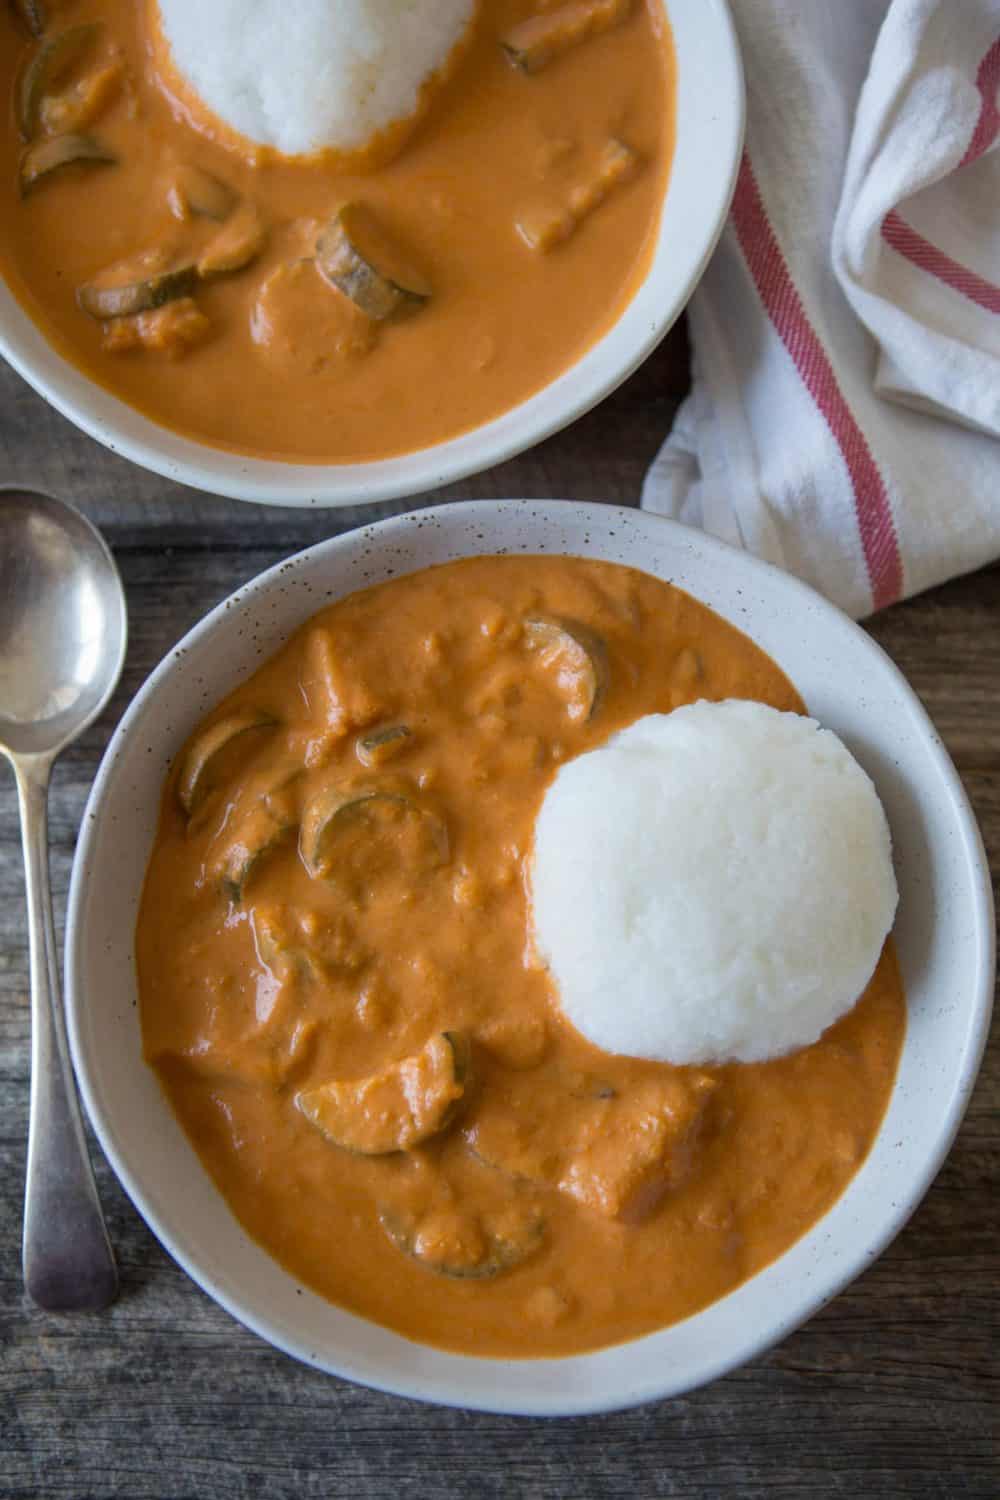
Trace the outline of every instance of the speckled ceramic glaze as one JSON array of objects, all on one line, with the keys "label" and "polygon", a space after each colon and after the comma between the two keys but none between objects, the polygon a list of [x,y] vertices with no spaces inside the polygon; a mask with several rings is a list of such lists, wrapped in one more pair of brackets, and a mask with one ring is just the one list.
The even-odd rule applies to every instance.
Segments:
[{"label": "speckled ceramic glaze", "polygon": [[[325,1370],[386,1390],[458,1406],[542,1416],[607,1410],[688,1391],[760,1353],[802,1322],[878,1256],[913,1211],[943,1160],[965,1108],[985,1044],[994,980],[994,930],[990,882],[982,844],[959,779],[915,695],[883,652],[839,611],[792,578],[688,529],[640,512],[568,502],[463,503],[392,519],[321,544],[259,577],[211,613],[167,657],[134,700],[109,747],[87,808],[73,872],[67,941],[67,997],[72,1048],[84,1099],[108,1159],[159,1239],[198,1283],[240,1321],[294,1356]],[[909,1023],[900,1070],[885,1122],[867,1161],[834,1208],[776,1263],[698,1315],[640,1340],[588,1355],[528,1362],[480,1360],[427,1349],[336,1308],[300,1286],[245,1235],[205,1173],[142,1058],[133,957],[134,924],[166,767],[200,717],[322,605],[368,584],[462,556],[503,552],[581,555],[632,565],[684,588],[749,634],[789,674],[814,714],[842,737],[876,782],[891,822],[901,897],[896,936],[908,993]]]},{"label": "speckled ceramic glaze", "polygon": [[414,494],[444,485],[513,456],[574,420],[626,379],[666,334],[686,304],[721,233],[732,195],[743,139],[744,97],[740,56],[726,0],[663,0],[675,40],[678,80],[676,150],[657,241],[647,278],[616,324],[567,371],[533,397],[490,423],[422,451],[383,461],[335,465],[295,465],[254,459],[208,447],[162,428],[98,386],[60,356],[0,280],[0,352],[39,393],[80,428],[113,450],[163,476],[211,492],[260,503],[320,507],[349,505]]}]

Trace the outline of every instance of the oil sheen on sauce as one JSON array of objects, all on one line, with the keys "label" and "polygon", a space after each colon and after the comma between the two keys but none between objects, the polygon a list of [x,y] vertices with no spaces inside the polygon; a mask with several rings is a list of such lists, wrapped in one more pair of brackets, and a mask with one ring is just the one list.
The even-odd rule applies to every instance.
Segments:
[{"label": "oil sheen on sauce", "polygon": [[[7,5],[0,6],[0,95],[11,123],[0,133],[0,272],[56,349],[93,379],[160,424],[215,447],[292,462],[337,462],[381,458],[426,447],[491,420],[554,380],[613,325],[641,282],[651,256],[671,162],[674,124],[673,50],[660,0],[635,0],[626,20],[529,77],[510,65],[497,40],[538,7],[530,0],[481,0],[474,32],[402,149],[388,162],[379,151],[349,172],[328,161],[243,153],[180,102],[157,68],[149,5],[129,0],[74,0],[57,10],[53,28],[99,20],[105,53],[124,60],[122,80],[91,129],[120,159],[114,167],[66,167],[19,200],[18,165],[22,150],[9,102],[33,45]],[[78,306],[77,288],[119,261],[142,252],[198,253],[211,225],[178,222],[169,204],[177,165],[208,171],[256,206],[267,239],[247,268],[203,282],[194,293],[205,331],[185,353],[103,347],[101,325]],[[374,324],[320,278],[312,262],[318,229],[343,201],[363,199],[423,267],[433,295],[417,315]],[[625,140],[640,165],[563,243],[545,252],[530,248],[515,225],[535,204],[568,202],[593,176],[610,139]]]},{"label": "oil sheen on sauce", "polygon": [[[803,708],[794,687],[749,639],[679,589],[624,567],[576,558],[480,557],[401,577],[354,594],[317,615],[205,720],[209,727],[238,715],[254,726],[228,743],[190,820],[180,804],[184,756],[169,774],[137,930],[144,1051],[207,1170],[247,1231],[301,1281],[337,1303],[421,1342],[488,1357],[561,1355],[620,1342],[693,1314],[775,1259],[831,1206],[866,1156],[888,1103],[905,1030],[904,998],[891,940],[857,1007],[813,1046],[771,1063],[685,1070],[603,1054],[562,1021],[552,985],[530,951],[524,877],[536,811],[557,767],[640,717],[701,698],[748,697],[791,711]],[[295,1103],[331,1081],[376,1077],[447,1032],[469,1049],[468,1087],[442,1130],[408,1149],[372,1156],[331,1142]],[[609,684],[592,719],[572,715],[573,678],[551,654],[529,650],[524,621],[540,617],[576,622],[604,641]],[[669,1178],[653,1196],[634,1195],[635,1113],[667,1100],[695,1123],[671,1145]],[[309,810],[321,799],[375,788],[391,795],[335,828],[330,867],[313,879],[299,854]],[[388,725],[407,729],[380,765],[358,759]],[[443,1274],[487,1266],[497,1246],[518,1249],[493,1274]],[[265,805],[276,836],[253,834]],[[233,882],[253,841],[264,853]]]}]

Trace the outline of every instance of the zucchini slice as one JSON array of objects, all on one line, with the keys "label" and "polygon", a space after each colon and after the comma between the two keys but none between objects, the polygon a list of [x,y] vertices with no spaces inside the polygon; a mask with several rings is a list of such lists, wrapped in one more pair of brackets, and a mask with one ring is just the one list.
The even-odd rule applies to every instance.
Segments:
[{"label": "zucchini slice", "polygon": [[114,152],[89,134],[68,133],[30,145],[21,158],[19,180],[21,196],[25,197],[42,181],[61,169],[76,164],[95,166],[118,164],[118,157]]},{"label": "zucchini slice", "polygon": [[282,927],[269,912],[256,908],[251,918],[257,951],[261,962],[269,966],[291,954],[295,951]]},{"label": "zucchini slice", "polygon": [[203,280],[218,275],[235,273],[250,264],[260,253],[265,243],[266,233],[254,203],[244,200],[234,214],[213,238],[203,252],[197,263],[197,273]]},{"label": "zucchini slice", "polygon": [[14,10],[18,14],[33,36],[41,37],[48,25],[48,7],[39,0],[12,0]]},{"label": "zucchini slice", "polygon": [[375,215],[364,203],[352,202],[341,207],[322,231],[316,244],[316,263],[323,276],[371,319],[381,321],[401,311],[418,309],[430,298],[431,290],[427,281],[392,242]]},{"label": "zucchini slice", "polygon": [[247,819],[228,851],[222,870],[222,889],[232,902],[240,903],[251,876],[292,830],[292,824],[283,822],[263,808],[257,815]]},{"label": "zucchini slice", "polygon": [[310,876],[315,879],[327,878],[333,872],[335,836],[348,820],[380,807],[412,813],[424,820],[431,837],[438,865],[445,863],[449,856],[449,841],[447,828],[439,817],[402,793],[373,787],[346,789],[334,786],[322,789],[306,807],[302,820],[300,836],[300,854]]},{"label": "zucchini slice", "polygon": [[168,202],[176,217],[183,220],[192,215],[221,222],[227,219],[237,206],[239,194],[223,181],[200,168],[186,164],[181,164],[174,175],[168,194]]},{"label": "zucchini slice", "polygon": [[545,1221],[533,1210],[511,1210],[502,1214],[483,1215],[457,1210],[428,1214],[418,1220],[404,1220],[387,1208],[379,1212],[380,1223],[388,1238],[399,1251],[433,1274],[452,1279],[467,1280],[492,1279],[521,1265],[539,1250],[545,1239]]},{"label": "zucchini slice", "polygon": [[82,309],[96,319],[126,318],[158,309],[167,303],[191,295],[201,280],[242,269],[259,253],[264,241],[264,231],[253,205],[246,202],[210,243],[197,262],[185,260],[168,261],[160,251],[147,252],[115,266],[78,288],[77,299]]},{"label": "zucchini slice", "polygon": [[264,801],[254,808],[242,819],[222,861],[221,884],[224,894],[237,905],[241,902],[248,883],[264,861],[283,843],[293,830],[294,824],[278,813]]},{"label": "zucchini slice", "polygon": [[529,649],[537,654],[542,665],[556,668],[558,686],[566,699],[569,717],[576,722],[587,722],[593,717],[607,688],[608,676],[607,651],[603,639],[582,623],[558,617],[537,616],[526,619],[524,623],[525,638]]},{"label": "zucchini slice", "polygon": [[335,1081],[297,1095],[295,1103],[303,1115],[335,1145],[360,1155],[377,1156],[408,1150],[438,1134],[450,1124],[465,1094],[469,1062],[469,1045],[464,1035],[445,1031],[432,1037],[420,1051],[370,1076],[358,1080]]},{"label": "zucchini slice", "polygon": [[43,101],[46,94],[59,78],[83,53],[95,39],[100,30],[99,23],[93,22],[73,26],[42,40],[21,76],[16,95],[16,112],[18,127],[23,140],[29,142],[35,138],[39,129]]},{"label": "zucchini slice", "polygon": [[376,768],[393,758],[406,747],[407,742],[412,738],[412,733],[407,726],[400,724],[376,729],[358,737],[355,748],[358,759],[368,768]]},{"label": "zucchini slice", "polygon": [[236,740],[251,731],[275,727],[276,720],[261,711],[251,710],[221,720],[199,733],[189,745],[184,755],[177,783],[177,795],[182,807],[190,816],[210,791],[212,774],[222,752]]},{"label": "zucchini slice", "polygon": [[516,1114],[507,1115],[496,1111],[484,1112],[480,1110],[478,1116],[462,1127],[462,1135],[466,1149],[477,1162],[517,1184],[528,1184],[537,1188],[552,1188],[555,1183],[560,1155],[549,1143],[537,1139],[537,1132],[525,1128]]},{"label": "zucchini slice", "polygon": [[101,320],[132,316],[157,309],[171,301],[188,296],[195,290],[198,280],[197,270],[192,261],[146,269],[150,261],[148,256],[124,262],[102,274],[101,278],[79,286],[77,293],[78,305],[93,318]]},{"label": "zucchini slice", "polygon": [[262,963],[282,978],[296,976],[304,980],[317,981],[323,976],[321,966],[310,950],[302,944],[292,940],[279,922],[272,915],[256,906],[252,913],[252,923],[258,957]]},{"label": "zucchini slice", "polygon": [[40,119],[41,128],[48,136],[85,131],[100,118],[120,90],[124,71],[122,60],[117,58],[105,64],[96,66],[61,92],[45,94],[41,104]]},{"label": "zucchini slice", "polygon": [[501,45],[511,64],[527,74],[534,74],[575,47],[617,26],[629,13],[631,0],[577,0],[560,8],[537,15],[511,28],[501,39]]}]

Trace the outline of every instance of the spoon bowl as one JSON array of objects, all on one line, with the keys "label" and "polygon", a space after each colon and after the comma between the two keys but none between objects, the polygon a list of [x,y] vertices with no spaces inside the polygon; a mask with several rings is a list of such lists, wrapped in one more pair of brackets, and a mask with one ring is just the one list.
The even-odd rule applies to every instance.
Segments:
[{"label": "spoon bowl", "polygon": [[30,956],[32,1038],[30,1111],[23,1242],[24,1282],[37,1305],[52,1311],[98,1310],[114,1299],[118,1288],[117,1270],[96,1193],[66,1040],[48,868],[47,798],[50,770],[58,754],[96,718],[111,696],[123,665],[127,631],[124,593],[112,556],[96,529],[74,509],[45,495],[20,490],[0,490],[0,753],[11,762],[17,782],[25,866]]},{"label": "spoon bowl", "polygon": [[126,643],[125,606],[117,571],[102,537],[84,517],[66,505],[41,494],[10,490],[0,492],[0,743],[11,755],[56,754],[99,715],[120,675]]}]

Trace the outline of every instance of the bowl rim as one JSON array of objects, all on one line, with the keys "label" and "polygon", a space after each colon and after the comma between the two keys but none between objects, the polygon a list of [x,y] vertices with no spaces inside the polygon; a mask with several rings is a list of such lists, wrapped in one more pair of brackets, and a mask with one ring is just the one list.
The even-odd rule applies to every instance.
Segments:
[{"label": "bowl rim", "polygon": [[[963,1033],[961,1064],[952,1079],[931,1150],[872,1234],[838,1267],[826,1266],[816,1285],[796,1295],[790,1313],[772,1323],[763,1334],[746,1335],[688,1379],[666,1369],[628,1385],[616,1399],[593,1398],[579,1391],[545,1400],[491,1399],[464,1392],[457,1374],[448,1391],[428,1389],[419,1372],[382,1379],[356,1361],[331,1359],[282,1334],[269,1318],[223,1286],[183,1248],[123,1156],[101,1100],[91,1082],[83,1023],[86,987],[82,950],[87,869],[117,758],[162,685],[234,609],[282,584],[289,569],[377,541],[390,548],[413,527],[441,522],[456,530],[489,512],[550,513],[555,520],[567,501],[476,500],[453,503],[391,517],[319,542],[257,574],[211,610],[167,652],[134,697],[110,740],[86,805],[72,869],[66,923],[66,1005],[70,1047],[83,1102],[103,1151],[131,1200],[162,1245],[195,1282],[240,1323],[287,1354],[315,1368],[387,1393],[442,1406],[534,1417],[586,1415],[616,1411],[690,1392],[761,1355],[803,1324],[865,1270],[899,1233],[924,1197],[952,1145],[974,1086],[988,1037],[994,997],[996,942],[992,881],[981,834],[960,777],[919,698],[884,649],[844,613],[802,581],[722,541],[647,512],[589,502],[570,502],[576,515],[599,529],[614,515],[619,526],[635,522],[669,530],[677,543],[731,568],[735,557],[747,575],[818,612],[827,624],[850,635],[884,672],[901,698],[942,781],[974,895],[975,975],[969,1025]],[[692,1318],[698,1317],[768,1273],[795,1249],[794,1244],[773,1262]],[[483,1364],[495,1368],[509,1362],[426,1350],[464,1366]],[[568,1360],[597,1358],[607,1350],[540,1361],[513,1360],[512,1365],[565,1365]],[[628,1349],[658,1335],[654,1333],[613,1348]]]},{"label": "bowl rim", "polygon": [[[670,331],[698,283],[724,229],[737,180],[745,129],[745,84],[738,39],[727,0],[663,0],[675,38],[685,37],[686,65],[677,69],[677,128],[674,154],[650,265],[635,293],[606,332],[552,381],[497,417],[434,445],[390,458],[334,464],[303,464],[252,457],[187,438],[141,413],[85,374],[59,352],[0,277],[0,354],[39,395],[83,432],[113,452],[166,479],[212,494],[270,506],[334,508],[398,499],[442,487],[514,457],[577,420],[628,379]],[[696,115],[698,135],[690,155],[707,152],[712,170],[699,170],[697,201],[684,207],[683,219],[696,211],[703,233],[687,247],[670,244],[670,227],[681,217],[680,206],[670,207],[685,165],[678,152],[687,135],[680,126],[682,100],[687,115]],[[691,87],[689,76],[709,58],[717,85],[711,103]],[[662,300],[654,301],[653,282],[677,264]]]}]

